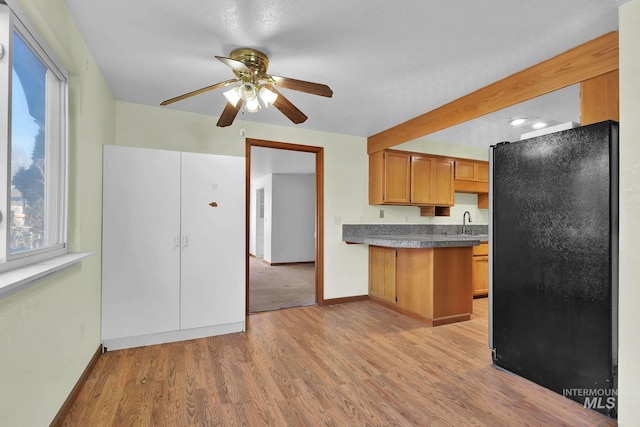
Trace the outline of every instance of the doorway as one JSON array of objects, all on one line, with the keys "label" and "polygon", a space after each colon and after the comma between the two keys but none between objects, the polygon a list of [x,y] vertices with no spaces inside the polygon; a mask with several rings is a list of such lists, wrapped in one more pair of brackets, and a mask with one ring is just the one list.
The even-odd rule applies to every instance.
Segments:
[{"label": "doorway", "polygon": [[286,308],[323,303],[323,148],[263,140],[246,139],[247,175],[246,180],[247,229],[246,292],[246,313],[276,310]]}]

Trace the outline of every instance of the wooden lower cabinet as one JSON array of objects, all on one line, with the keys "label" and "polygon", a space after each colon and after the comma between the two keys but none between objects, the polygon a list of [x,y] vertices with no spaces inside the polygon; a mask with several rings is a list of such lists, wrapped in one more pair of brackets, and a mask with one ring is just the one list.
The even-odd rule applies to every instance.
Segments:
[{"label": "wooden lower cabinet", "polygon": [[376,297],[391,303],[396,303],[396,259],[397,253],[395,249],[383,247],[370,246],[369,255],[369,294]]},{"label": "wooden lower cabinet", "polygon": [[472,247],[432,248],[411,249],[407,248],[388,248],[369,246],[369,296],[375,301],[434,326],[469,320],[472,312]]},{"label": "wooden lower cabinet", "polygon": [[473,293],[473,297],[486,297],[488,294],[488,243],[484,242],[473,248],[473,267],[472,271]]}]

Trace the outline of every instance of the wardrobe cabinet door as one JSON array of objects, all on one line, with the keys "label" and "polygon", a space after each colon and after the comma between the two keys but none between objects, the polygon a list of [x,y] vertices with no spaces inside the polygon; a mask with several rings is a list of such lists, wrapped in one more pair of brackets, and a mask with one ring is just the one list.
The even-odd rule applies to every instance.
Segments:
[{"label": "wardrobe cabinet door", "polygon": [[189,153],[182,153],[182,255],[181,278],[181,328],[186,329],[239,322],[243,322],[245,317],[245,274],[246,268],[245,229],[246,225],[245,198],[245,158],[229,156]]},{"label": "wardrobe cabinet door", "polygon": [[180,248],[178,244],[180,217],[180,153],[176,152],[113,146],[104,146],[103,188],[103,213],[102,336],[104,340],[179,330],[179,306],[176,302],[180,299]]}]

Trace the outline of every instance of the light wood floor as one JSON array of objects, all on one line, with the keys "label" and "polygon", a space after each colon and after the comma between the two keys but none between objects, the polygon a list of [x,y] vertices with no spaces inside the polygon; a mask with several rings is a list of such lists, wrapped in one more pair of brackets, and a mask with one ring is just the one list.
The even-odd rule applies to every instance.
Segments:
[{"label": "light wood floor", "polygon": [[572,401],[521,378],[493,367],[487,344],[487,299],[474,301],[474,315],[471,321],[433,328],[368,301],[329,306],[308,307],[250,315],[248,332],[170,344],[109,352],[102,356],[66,419],[68,426],[235,426],[316,426],[428,426],[616,426],[615,422]]}]

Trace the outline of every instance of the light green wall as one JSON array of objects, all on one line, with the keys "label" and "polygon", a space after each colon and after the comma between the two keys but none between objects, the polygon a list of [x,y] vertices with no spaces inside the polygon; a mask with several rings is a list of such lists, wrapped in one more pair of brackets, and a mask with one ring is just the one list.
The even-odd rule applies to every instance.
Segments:
[{"label": "light green wall", "polygon": [[115,102],[108,87],[79,34],[62,0],[21,0],[19,4],[34,26],[70,73],[69,206],[69,243],[71,251],[94,251],[94,255],[82,261],[80,265],[42,281],[22,291],[0,300],[0,426],[44,426],[50,423],[100,344],[100,294],[101,194],[102,144],[113,143],[115,131]]},{"label": "light green wall", "polygon": [[367,213],[367,170],[366,139],[357,137],[285,127],[261,124],[238,120],[228,128],[216,128],[216,118],[206,115],[174,111],[160,107],[153,107],[121,102],[117,102],[116,141],[118,145],[245,156],[245,137],[239,133],[244,127],[246,137],[297,144],[324,147],[324,237],[325,251],[324,286],[326,299],[367,294],[367,253],[365,247],[348,246],[342,242],[342,223],[358,222]]},{"label": "light green wall", "polygon": [[[229,128],[217,128],[215,117],[117,101],[116,140],[117,145],[245,156],[245,137],[298,144],[324,147],[324,213],[325,217],[324,228],[325,258],[324,279],[325,299],[367,294],[367,247],[355,245],[346,246],[341,239],[343,223],[445,223],[462,224],[462,212],[469,209],[475,224],[487,224],[487,209],[477,210],[477,195],[456,194],[456,207],[452,209],[452,216],[448,218],[420,217],[418,207],[368,206],[368,157],[366,153],[366,138],[362,138],[290,127],[283,127],[238,120]],[[461,157],[478,158],[478,149],[447,144],[439,144],[428,147],[433,154],[455,155]],[[379,218],[380,209],[384,210],[384,219]],[[241,129],[245,130],[245,136],[241,136]]]},{"label": "light green wall", "polygon": [[640,323],[640,297],[638,251],[640,236],[637,219],[640,210],[640,138],[640,0],[634,0],[622,6],[619,11],[620,25],[620,204],[619,309],[619,426],[637,426],[640,421],[640,366],[638,358],[640,351],[640,334],[638,330]]}]

